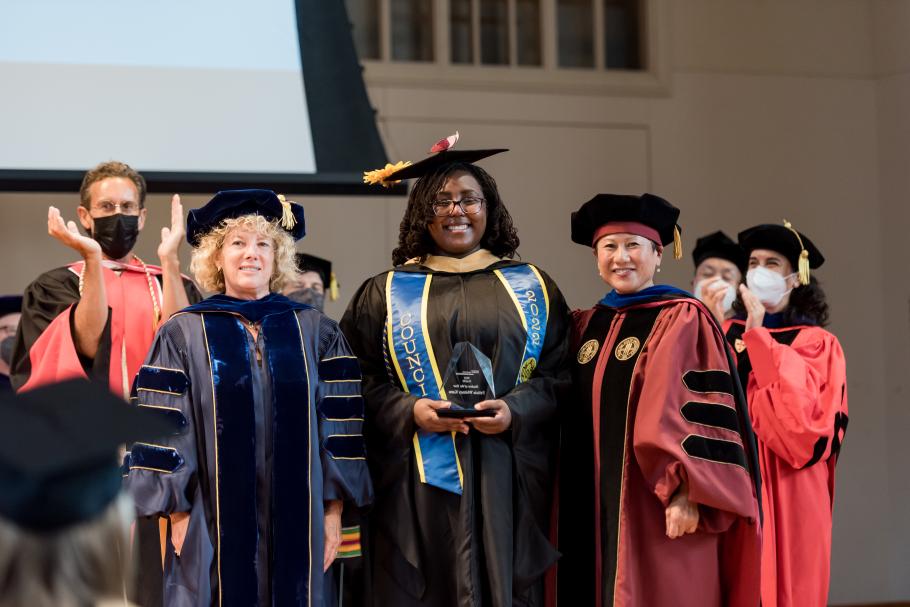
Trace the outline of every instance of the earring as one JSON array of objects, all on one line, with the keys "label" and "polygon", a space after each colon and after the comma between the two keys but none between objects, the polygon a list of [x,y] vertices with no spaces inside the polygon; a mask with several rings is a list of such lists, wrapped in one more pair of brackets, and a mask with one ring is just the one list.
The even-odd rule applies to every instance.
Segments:
[{"label": "earring", "polygon": [[656,270],[658,273],[661,272],[661,269],[659,265],[656,269]]}]

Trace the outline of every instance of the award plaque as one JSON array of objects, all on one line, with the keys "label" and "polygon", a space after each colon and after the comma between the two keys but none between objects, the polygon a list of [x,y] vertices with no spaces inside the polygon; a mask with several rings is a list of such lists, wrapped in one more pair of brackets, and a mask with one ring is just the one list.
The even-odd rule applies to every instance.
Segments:
[{"label": "award plaque", "polygon": [[495,410],[474,410],[474,405],[482,401],[494,398],[494,389],[492,363],[488,357],[468,342],[459,342],[454,347],[443,381],[447,398],[452,404],[451,409],[437,409],[438,417],[495,417]]}]

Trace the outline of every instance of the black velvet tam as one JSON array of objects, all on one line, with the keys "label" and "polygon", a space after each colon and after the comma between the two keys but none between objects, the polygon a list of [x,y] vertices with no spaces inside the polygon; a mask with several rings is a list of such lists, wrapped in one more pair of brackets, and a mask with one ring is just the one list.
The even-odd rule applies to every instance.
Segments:
[{"label": "black velvet tam", "polygon": [[328,289],[332,270],[332,265],[331,261],[312,255],[304,253],[296,253],[296,265],[299,272],[305,272],[312,271],[317,273],[321,276],[324,286]]},{"label": "black velvet tam", "polygon": [[693,261],[696,268],[707,258],[720,258],[734,263],[742,273],[745,273],[748,259],[744,250],[734,241],[722,231],[717,231],[697,239],[693,254]]},{"label": "black velvet tam", "polygon": [[118,460],[118,445],[152,439],[172,433],[176,430],[167,419],[130,405],[110,393],[104,386],[81,380],[68,381],[39,388],[17,396],[0,395],[0,516],[32,532],[50,532],[91,519],[101,514],[120,491],[122,474]]},{"label": "black velvet tam", "polygon": [[4,296],[0,296],[0,317],[14,313],[20,313],[21,311],[23,299],[21,295],[6,295]]},{"label": "black velvet tam", "polygon": [[[282,220],[284,213],[284,206],[278,196],[272,190],[256,189],[219,191],[205,206],[190,211],[187,220],[187,240],[192,246],[196,246],[202,236],[214,229],[224,220],[253,214],[260,215],[271,221]],[[286,202],[290,207],[294,222],[292,227],[283,226],[296,241],[305,236],[304,208],[300,205],[292,202]]]},{"label": "black velvet tam", "polygon": [[508,149],[483,149],[479,150],[447,150],[436,153],[420,161],[398,170],[384,178],[384,182],[392,182],[417,178],[436,172],[445,165],[460,163],[470,164],[491,156],[508,151]]},{"label": "black velvet tam", "polygon": [[573,242],[592,247],[594,234],[603,225],[615,222],[633,222],[645,225],[656,230],[660,237],[662,246],[674,242],[674,228],[680,229],[677,223],[680,210],[664,199],[652,194],[646,193],[641,195],[599,194],[581,206],[571,217],[571,238]]},{"label": "black velvet tam", "polygon": [[[796,272],[801,252],[803,248],[808,252],[809,268],[814,269],[821,267],[825,259],[819,250],[805,235],[799,232],[799,239],[794,231],[782,225],[774,224],[761,224],[738,233],[738,241],[747,256],[755,249],[765,249],[777,252],[785,256],[790,262]],[[799,245],[802,240],[802,247]]]}]

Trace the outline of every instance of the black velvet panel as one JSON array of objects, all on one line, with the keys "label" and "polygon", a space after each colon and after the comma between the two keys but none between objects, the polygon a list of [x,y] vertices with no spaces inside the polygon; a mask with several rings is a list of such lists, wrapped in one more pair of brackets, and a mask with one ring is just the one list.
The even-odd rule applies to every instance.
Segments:
[{"label": "black velvet panel", "polygon": [[164,418],[169,424],[175,428],[171,435],[176,436],[180,435],[186,432],[188,422],[185,416],[180,410],[171,408],[146,405],[140,403],[138,406],[151,414]]},{"label": "black velvet panel", "polygon": [[189,380],[183,371],[157,368],[156,367],[142,366],[137,376],[136,384],[138,391],[147,390],[170,393],[176,395],[181,395],[185,394],[189,385]]},{"label": "black velvet panel", "polygon": [[727,371],[715,370],[708,370],[704,371],[690,370],[683,377],[683,381],[687,389],[693,392],[708,393],[721,393],[733,396],[733,383],[731,375]]},{"label": "black velvet panel", "polygon": [[363,397],[359,396],[334,396],[320,399],[318,406],[319,410],[325,418],[342,420],[351,419],[362,419],[364,414],[364,408]]},{"label": "black velvet panel", "polygon": [[743,447],[738,443],[710,438],[696,435],[690,435],[683,441],[682,446],[686,453],[691,457],[722,463],[736,465],[746,468],[746,459]]},{"label": "black velvet panel", "polygon": [[319,362],[318,373],[321,381],[357,380],[361,379],[361,375],[359,365],[357,359],[352,357],[337,357],[335,358],[325,359]]},{"label": "black velvet panel", "polygon": [[257,509],[254,399],[252,389],[250,354],[246,331],[234,315],[219,313],[202,313],[210,359],[215,396],[216,426],[213,430],[217,443],[216,479],[218,500],[217,541],[216,551],[221,585],[218,589],[221,599],[212,598],[215,604],[236,605],[256,605],[258,600],[257,561]]},{"label": "black velvet panel", "polygon": [[174,473],[184,465],[184,458],[176,449],[141,443],[137,443],[132,446],[127,459],[129,469],[139,468],[153,470],[168,473]]},{"label": "black velvet panel", "polygon": [[689,401],[681,409],[681,413],[686,420],[692,423],[722,428],[739,433],[740,431],[738,417],[736,410],[730,407],[721,404]]},{"label": "black velvet panel", "polygon": [[306,357],[300,343],[311,343],[309,336],[302,336],[294,310],[265,317],[261,328],[267,346],[265,354],[272,382],[273,439],[272,504],[271,520],[273,544],[272,569],[272,605],[305,607],[319,603],[319,597],[314,595],[314,575],[322,576],[322,529],[313,530],[309,512],[321,522],[322,487],[309,468],[314,460],[319,465],[318,457],[310,458],[311,448],[312,424],[315,418],[308,374],[313,372],[316,361]]},{"label": "black velvet panel", "polygon": [[364,442],[361,435],[333,435],[327,437],[324,442],[324,446],[333,458],[344,458],[348,459],[355,458],[365,458],[365,451]]}]

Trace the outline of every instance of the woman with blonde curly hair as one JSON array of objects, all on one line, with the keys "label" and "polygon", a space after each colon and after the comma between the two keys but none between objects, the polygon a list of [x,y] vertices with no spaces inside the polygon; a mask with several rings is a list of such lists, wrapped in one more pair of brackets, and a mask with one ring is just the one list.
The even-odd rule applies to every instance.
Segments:
[{"label": "woman with blonde curly hair", "polygon": [[194,247],[191,267],[201,287],[217,294],[176,314],[162,326],[133,386],[139,406],[156,408],[179,421],[180,433],[154,445],[137,443],[130,451],[126,484],[137,505],[139,515],[169,517],[165,562],[164,603],[170,607],[206,605],[313,605],[322,602],[323,576],[340,546],[340,519],[343,508],[362,507],[373,498],[361,433],[363,413],[359,367],[337,325],[315,309],[276,294],[294,272],[294,241],[304,236],[303,208],[268,190],[220,191],[207,205],[189,212],[187,238]]}]

